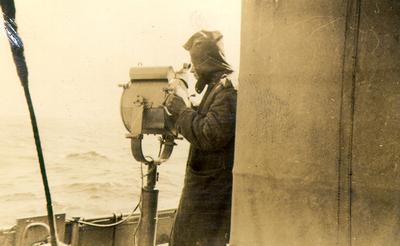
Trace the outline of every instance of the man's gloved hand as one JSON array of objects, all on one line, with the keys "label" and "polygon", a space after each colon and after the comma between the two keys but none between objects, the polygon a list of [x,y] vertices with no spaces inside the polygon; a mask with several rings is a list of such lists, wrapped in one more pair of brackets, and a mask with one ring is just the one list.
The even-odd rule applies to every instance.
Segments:
[{"label": "man's gloved hand", "polygon": [[183,99],[180,97],[174,94],[169,94],[171,95],[168,95],[164,103],[168,110],[172,115],[175,118],[179,117],[180,114],[187,108],[185,103]]}]

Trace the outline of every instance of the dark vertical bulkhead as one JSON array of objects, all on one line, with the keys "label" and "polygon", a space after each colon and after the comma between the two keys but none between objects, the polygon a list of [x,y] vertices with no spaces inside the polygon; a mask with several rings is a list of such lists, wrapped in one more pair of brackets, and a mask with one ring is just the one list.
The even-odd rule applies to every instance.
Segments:
[{"label": "dark vertical bulkhead", "polygon": [[356,80],[352,166],[353,173],[352,182],[353,195],[352,200],[352,245],[399,245],[400,239],[400,41],[400,2],[391,0],[373,1],[361,0],[360,35],[358,47],[358,68]]}]

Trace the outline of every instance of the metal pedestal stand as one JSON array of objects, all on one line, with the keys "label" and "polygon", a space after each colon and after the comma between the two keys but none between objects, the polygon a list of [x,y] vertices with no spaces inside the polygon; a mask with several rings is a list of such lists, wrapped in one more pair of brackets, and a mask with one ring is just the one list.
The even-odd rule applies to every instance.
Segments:
[{"label": "metal pedestal stand", "polygon": [[159,191],[155,188],[157,180],[157,163],[151,162],[153,163],[147,163],[148,169],[146,185],[142,190],[141,220],[139,226],[138,231],[139,235],[138,240],[138,246],[154,246],[156,242],[157,218],[158,193]]},{"label": "metal pedestal stand", "polygon": [[174,136],[170,135],[163,135],[160,139],[160,151],[157,161],[144,155],[142,149],[143,134],[138,135],[128,135],[131,140],[131,147],[132,153],[135,159],[148,167],[147,174],[145,175],[146,179],[146,185],[142,188],[141,201],[141,217],[138,229],[138,246],[154,246],[156,242],[157,220],[158,190],[156,188],[156,183],[158,180],[157,166],[168,159],[173,151],[174,144]]}]

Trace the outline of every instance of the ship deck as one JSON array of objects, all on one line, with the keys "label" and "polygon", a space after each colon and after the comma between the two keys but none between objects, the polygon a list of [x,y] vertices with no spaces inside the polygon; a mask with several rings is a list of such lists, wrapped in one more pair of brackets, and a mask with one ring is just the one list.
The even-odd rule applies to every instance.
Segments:
[{"label": "ship deck", "polygon": [[[77,220],[82,220],[86,222],[106,225],[107,224],[114,223],[126,218],[129,214],[117,216],[117,215],[105,217],[93,218],[89,219],[75,218],[67,219],[65,214],[56,214],[57,233],[59,240],[71,246],[119,246],[134,245],[134,241],[135,231],[140,220],[140,214],[135,214],[123,223],[113,227],[96,227],[79,223]],[[14,227],[0,231],[0,245],[5,246],[17,246],[34,245],[44,241],[48,237],[48,232],[41,226],[35,226],[43,223],[47,223],[47,216],[41,216],[39,217],[34,217],[18,219]],[[162,210],[158,212],[157,236],[156,245],[166,245],[169,240],[169,236],[176,209],[170,209],[168,210]]]}]

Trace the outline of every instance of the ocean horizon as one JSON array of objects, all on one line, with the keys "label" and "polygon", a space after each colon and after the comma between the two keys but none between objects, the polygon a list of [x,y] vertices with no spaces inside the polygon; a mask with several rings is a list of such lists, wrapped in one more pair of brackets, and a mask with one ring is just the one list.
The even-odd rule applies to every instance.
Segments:
[{"label": "ocean horizon", "polygon": [[[94,119],[86,119],[56,118],[48,117],[41,119],[39,116],[39,127],[55,214],[66,213],[67,218],[78,217],[90,218],[131,212],[139,200],[141,184],[141,176],[140,163],[136,162],[131,153],[129,140],[124,136],[127,132],[121,122],[115,119],[109,120],[104,118]],[[0,185],[0,228],[8,228],[14,225],[17,219],[28,217],[46,215],[46,203],[29,116],[2,116],[0,122],[0,170],[1,174]],[[184,140],[177,140],[178,144],[175,148],[170,159],[159,167],[159,181],[156,186],[160,190],[159,197],[159,209],[176,208],[178,203],[183,183],[184,173],[189,144]],[[144,150],[146,154],[156,155],[159,143],[156,136],[146,136],[144,140]]]}]

